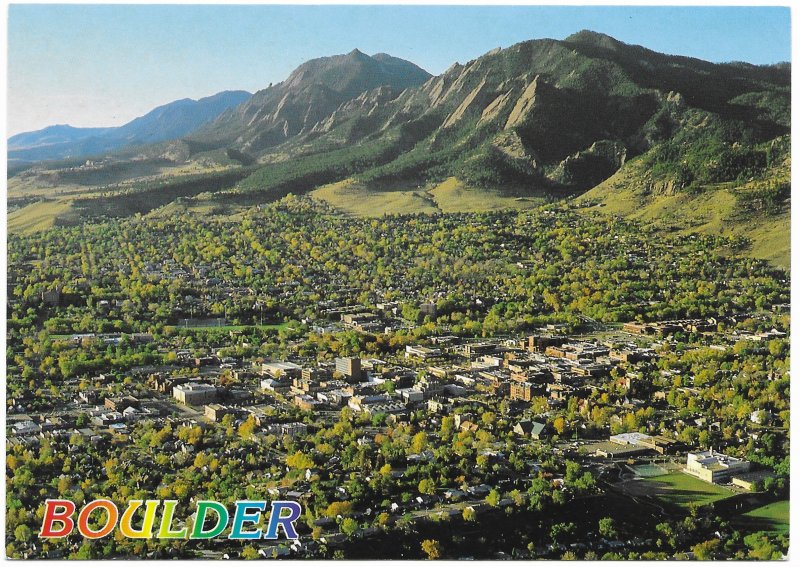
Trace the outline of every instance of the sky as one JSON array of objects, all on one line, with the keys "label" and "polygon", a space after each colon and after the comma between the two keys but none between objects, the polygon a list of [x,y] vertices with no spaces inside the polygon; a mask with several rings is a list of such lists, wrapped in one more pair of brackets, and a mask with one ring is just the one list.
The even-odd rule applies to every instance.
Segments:
[{"label": "sky", "polygon": [[53,124],[80,126],[117,126],[175,99],[204,97],[225,90],[243,89],[254,92],[286,78],[292,70],[307,59],[350,52],[355,47],[368,54],[383,52],[412,61],[435,75],[457,62],[464,63],[492,49],[530,39],[545,38],[562,39],[579,30],[590,29],[661,52],[695,57],[715,62],[744,61],[761,65],[791,60],[790,10],[782,7],[735,7],[465,6],[355,6],[91,5],[11,4],[8,13],[7,135],[34,130]]}]

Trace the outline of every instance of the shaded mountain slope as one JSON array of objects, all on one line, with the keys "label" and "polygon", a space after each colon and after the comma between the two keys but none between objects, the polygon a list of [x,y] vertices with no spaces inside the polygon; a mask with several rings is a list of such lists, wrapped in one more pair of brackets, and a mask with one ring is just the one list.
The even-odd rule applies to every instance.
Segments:
[{"label": "shaded mountain slope", "polygon": [[[285,167],[276,162],[293,160],[293,192],[353,175],[362,182],[376,185],[433,182],[455,176],[472,185],[490,187],[501,185],[545,189],[562,196],[585,191],[613,174],[630,158],[674,140],[686,146],[710,144],[718,150],[730,145],[759,143],[788,132],[790,73],[785,66],[760,67],[744,64],[714,64],[694,59],[660,54],[592,32],[582,32],[563,40],[533,40],[493,51],[463,65],[457,63],[441,75],[402,92],[386,87],[373,89],[341,103],[324,118],[306,108],[302,122],[276,121],[276,114],[269,115],[266,131],[257,126],[257,111],[241,135],[223,115],[213,126],[227,125],[230,145],[250,153],[267,165],[239,186],[244,191],[266,190],[272,197],[281,194]],[[329,94],[325,85],[305,83],[302,66],[286,81],[298,88]],[[682,150],[673,144],[668,161],[679,165]],[[247,117],[258,94],[249,104],[229,112]],[[335,101],[328,97],[325,101],[333,108]]]}]

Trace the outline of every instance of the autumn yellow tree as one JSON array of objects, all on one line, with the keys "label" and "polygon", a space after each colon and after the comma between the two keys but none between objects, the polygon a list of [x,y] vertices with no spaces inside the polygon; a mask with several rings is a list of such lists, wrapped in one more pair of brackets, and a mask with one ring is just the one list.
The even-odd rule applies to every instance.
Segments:
[{"label": "autumn yellow tree", "polygon": [[431,560],[440,559],[442,550],[439,541],[430,539],[425,539],[421,544],[422,551],[426,554],[428,559]]}]

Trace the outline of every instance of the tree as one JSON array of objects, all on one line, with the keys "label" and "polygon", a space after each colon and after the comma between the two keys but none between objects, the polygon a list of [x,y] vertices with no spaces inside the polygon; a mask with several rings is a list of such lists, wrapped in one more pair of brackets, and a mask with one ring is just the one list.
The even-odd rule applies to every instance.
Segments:
[{"label": "tree", "polygon": [[493,488],[486,497],[486,502],[490,505],[494,507],[498,506],[501,499],[501,495],[499,491]]},{"label": "tree", "polygon": [[715,553],[721,543],[719,539],[713,539],[694,545],[691,549],[694,554],[696,559],[702,561],[714,559]]},{"label": "tree", "polygon": [[427,435],[423,430],[413,436],[411,443],[411,452],[415,454],[421,453],[427,448],[428,444],[428,439]]},{"label": "tree", "polygon": [[611,539],[616,539],[618,535],[616,524],[615,520],[610,517],[603,517],[598,522],[598,530],[601,535],[606,538]]},{"label": "tree", "polygon": [[743,538],[744,543],[749,549],[748,558],[763,561],[780,559],[782,555],[777,546],[773,543],[765,532],[756,532]]},{"label": "tree", "polygon": [[253,435],[257,426],[255,419],[251,414],[240,426],[238,430],[239,435],[244,439],[250,439]]},{"label": "tree", "polygon": [[470,506],[463,508],[462,516],[465,521],[472,522],[476,520],[477,516],[475,510]]},{"label": "tree", "polygon": [[345,518],[341,523],[340,528],[341,532],[346,535],[349,536],[353,535],[359,528],[358,522],[352,518]]},{"label": "tree", "polygon": [[575,532],[576,526],[574,523],[570,522],[568,523],[557,523],[551,526],[550,534],[551,538],[554,543],[559,543],[559,540],[562,540],[562,536],[566,536],[570,535]]},{"label": "tree", "polygon": [[440,543],[436,540],[427,539],[422,541],[421,545],[422,551],[426,554],[428,559],[431,560],[439,559],[441,556],[441,552],[442,552]]},{"label": "tree", "polygon": [[559,416],[553,422],[553,427],[558,435],[563,435],[567,428],[567,423],[563,417]]},{"label": "tree", "polygon": [[331,502],[327,507],[324,515],[328,517],[334,518],[340,516],[347,516],[351,514],[353,510],[353,506],[352,502],[347,501]]},{"label": "tree", "polygon": [[295,469],[302,470],[310,468],[314,466],[314,461],[310,456],[306,455],[300,451],[296,451],[293,455],[288,455],[286,458],[286,464],[290,467]]},{"label": "tree", "polygon": [[14,533],[15,540],[18,542],[27,543],[32,539],[33,533],[31,529],[25,524],[21,524],[15,528]]},{"label": "tree", "polygon": [[241,554],[241,558],[247,560],[254,560],[259,558],[259,554],[255,547],[251,545],[247,545],[242,551]]},{"label": "tree", "polygon": [[435,493],[436,486],[433,480],[425,478],[420,481],[418,485],[418,489],[421,494],[431,495]]}]

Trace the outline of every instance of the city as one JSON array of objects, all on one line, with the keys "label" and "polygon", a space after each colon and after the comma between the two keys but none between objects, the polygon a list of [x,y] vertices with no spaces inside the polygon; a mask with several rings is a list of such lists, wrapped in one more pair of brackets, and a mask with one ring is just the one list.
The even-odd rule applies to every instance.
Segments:
[{"label": "city", "polygon": [[[586,208],[556,205],[529,212],[351,219],[332,214],[312,199],[291,196],[242,218],[240,231],[229,232],[225,223],[185,217],[167,221],[114,221],[9,240],[8,527],[17,537],[9,556],[88,558],[103,554],[157,557],[368,557],[377,545],[392,557],[655,558],[780,553],[783,535],[749,534],[760,512],[788,504],[788,283],[780,271],[750,259],[722,260],[696,235],[654,240],[633,224],[605,221]],[[176,546],[154,540],[36,541],[31,536],[45,498],[139,497],[179,500],[177,519],[204,496],[223,501],[269,497],[300,501],[299,539],[252,547],[220,540]],[[29,379],[33,371],[48,377],[43,385]],[[492,541],[467,535],[489,532]]]}]

